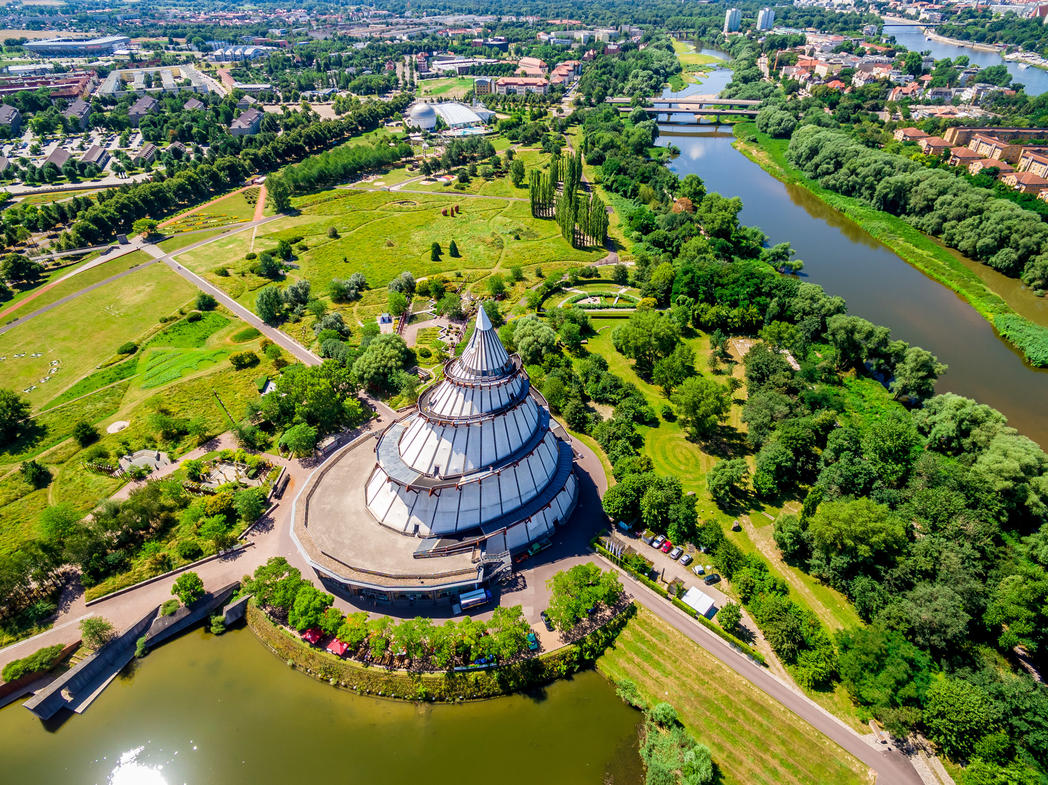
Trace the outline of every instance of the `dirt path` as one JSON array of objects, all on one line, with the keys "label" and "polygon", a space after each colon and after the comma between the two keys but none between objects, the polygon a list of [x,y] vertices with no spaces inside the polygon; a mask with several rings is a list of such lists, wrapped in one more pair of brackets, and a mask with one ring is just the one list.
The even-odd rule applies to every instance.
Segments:
[{"label": "dirt path", "polygon": [[262,183],[257,198],[253,216],[253,220],[257,222],[262,220],[264,216],[264,209],[267,196],[267,191],[265,183]]}]

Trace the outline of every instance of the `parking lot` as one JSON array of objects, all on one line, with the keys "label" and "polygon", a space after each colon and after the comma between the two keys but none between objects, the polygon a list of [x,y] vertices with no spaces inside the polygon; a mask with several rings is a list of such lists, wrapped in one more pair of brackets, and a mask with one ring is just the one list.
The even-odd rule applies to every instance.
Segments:
[{"label": "parking lot", "polygon": [[703,569],[707,575],[710,571],[716,572],[710,556],[691,546],[682,549],[682,559],[685,553],[693,558],[689,565],[682,564],[681,559],[673,560],[670,554],[645,543],[639,534],[625,532],[616,527],[612,535],[614,539],[624,544],[653,563],[653,568],[662,582],[667,584],[679,579],[686,588],[696,587],[713,598],[717,610],[731,600],[720,588],[724,581],[709,585],[704,582],[705,574],[696,574],[696,569]]}]

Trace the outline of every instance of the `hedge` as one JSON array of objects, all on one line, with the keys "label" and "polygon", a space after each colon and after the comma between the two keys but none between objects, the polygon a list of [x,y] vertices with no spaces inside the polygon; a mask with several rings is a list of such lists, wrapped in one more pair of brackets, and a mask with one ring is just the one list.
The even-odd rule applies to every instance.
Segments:
[{"label": "hedge", "polygon": [[359,693],[415,701],[456,701],[492,698],[543,685],[576,672],[589,665],[603,653],[637,610],[632,604],[605,625],[591,632],[577,642],[544,654],[483,671],[417,672],[391,669],[340,658],[324,650],[308,645],[290,631],[278,625],[252,601],[248,607],[247,624],[267,647],[290,665],[313,677]]},{"label": "hedge", "polygon": [[676,606],[731,645],[740,650],[749,657],[763,666],[767,666],[767,662],[761,653],[757,651],[740,639],[724,630],[709,619],[667,592],[667,590],[644,575],[637,572],[619,558],[610,552],[595,539],[591,544],[600,554],[617,565],[635,579],[660,595],[668,598]]},{"label": "hedge", "polygon": [[3,669],[0,675],[4,682],[14,681],[28,674],[37,673],[42,674],[51,670],[57,662],[64,648],[61,644],[45,647],[26,657],[9,662]]}]

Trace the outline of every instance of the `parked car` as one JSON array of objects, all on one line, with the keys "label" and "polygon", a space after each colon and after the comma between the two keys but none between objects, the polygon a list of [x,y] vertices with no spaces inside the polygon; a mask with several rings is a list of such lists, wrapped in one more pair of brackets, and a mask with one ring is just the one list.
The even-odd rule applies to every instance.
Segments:
[{"label": "parked car", "polygon": [[701,576],[705,574],[705,570],[703,564],[697,564],[692,570],[696,576]]},{"label": "parked car", "polygon": [[552,632],[555,629],[546,611],[541,611],[540,616],[547,630]]},{"label": "parked car", "polygon": [[666,540],[660,545],[660,550],[664,553],[669,553],[674,547],[672,541]]},{"label": "parked car", "polygon": [[671,559],[676,560],[683,554],[683,549],[678,546],[678,547],[673,548],[669,555]]},{"label": "parked car", "polygon": [[693,557],[689,554],[684,554],[681,558],[681,564],[685,566],[689,565],[693,561]]},{"label": "parked car", "polygon": [[526,636],[527,645],[529,650],[533,651],[537,651],[539,647],[537,637],[534,632],[529,632]]},{"label": "parked car", "polygon": [[655,538],[655,536],[646,532],[641,534],[641,541],[650,546],[652,545]]},{"label": "parked car", "polygon": [[721,578],[719,574],[713,573],[705,577],[704,581],[706,585],[711,585],[720,582]]},{"label": "parked car", "polygon": [[666,539],[664,535],[658,535],[650,543],[651,547],[656,548],[661,548]]}]

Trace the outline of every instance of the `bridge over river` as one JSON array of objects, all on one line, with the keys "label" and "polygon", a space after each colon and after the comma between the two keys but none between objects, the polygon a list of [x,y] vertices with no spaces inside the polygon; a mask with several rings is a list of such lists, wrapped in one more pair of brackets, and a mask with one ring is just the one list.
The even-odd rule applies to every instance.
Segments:
[{"label": "bridge over river", "polygon": [[[712,117],[716,123],[723,117],[755,117],[762,104],[761,100],[722,98],[712,95],[690,95],[683,98],[661,98],[647,99],[639,106],[634,104],[634,99],[623,97],[608,98],[607,103],[617,106],[623,112],[633,112],[637,107],[654,116],[662,124],[681,124],[688,125],[699,124],[702,118]],[[691,115],[691,120],[683,119],[680,115]]]}]

